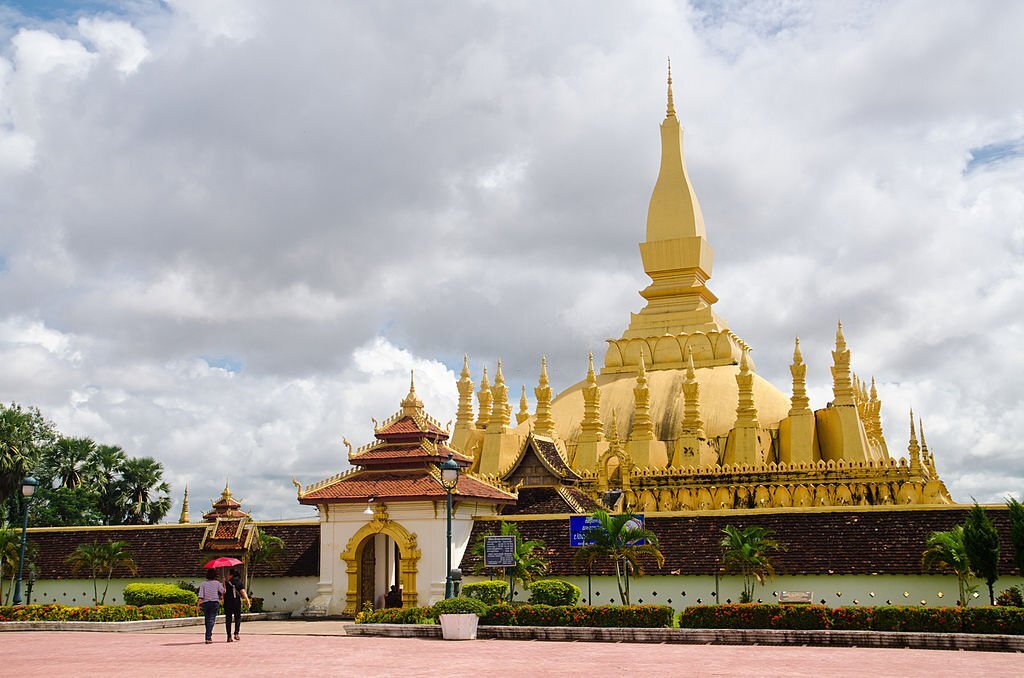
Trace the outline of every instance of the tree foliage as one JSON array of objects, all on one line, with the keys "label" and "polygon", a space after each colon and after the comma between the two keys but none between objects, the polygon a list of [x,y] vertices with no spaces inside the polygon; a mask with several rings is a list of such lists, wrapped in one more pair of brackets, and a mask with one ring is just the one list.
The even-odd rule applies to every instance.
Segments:
[{"label": "tree foliage", "polygon": [[963,528],[964,546],[971,568],[978,577],[985,580],[990,596],[990,606],[995,604],[994,582],[998,579],[998,567],[1000,552],[1000,545],[998,532],[984,508],[975,502],[968,515]]},{"label": "tree foliage", "polygon": [[926,548],[922,557],[922,567],[927,570],[949,571],[957,577],[958,583],[959,599],[958,604],[962,606],[968,606],[972,588],[970,584],[970,578],[973,574],[964,544],[964,526],[958,525],[949,530],[933,532],[927,539]]},{"label": "tree foliage", "polygon": [[[100,543],[95,541],[91,544],[81,544],[67,557],[66,562],[70,565],[73,572],[77,572],[83,569],[88,569],[92,578],[94,589],[94,603],[98,605],[104,604],[113,571],[120,566],[133,573],[137,572],[136,563],[128,550],[128,543],[124,541],[109,541],[105,543]],[[101,597],[99,596],[97,580],[100,576],[105,577],[105,586]]]},{"label": "tree foliage", "polygon": [[640,527],[636,515],[628,511],[621,514],[611,515],[603,510],[596,510],[592,516],[597,525],[584,531],[584,546],[580,547],[576,555],[577,561],[585,564],[590,568],[596,560],[611,559],[614,563],[617,585],[621,603],[630,606],[629,573],[643,574],[642,557],[652,557],[660,567],[664,562],[664,557],[658,547],[658,538],[652,531],[644,527]]},{"label": "tree foliage", "polygon": [[33,470],[43,449],[52,444],[56,437],[53,425],[44,418],[37,408],[24,408],[15,402],[8,406],[0,404],[0,501],[7,507],[8,522],[13,523],[20,512],[17,502],[23,478]]},{"label": "tree foliage", "polygon": [[253,528],[257,531],[253,537],[254,545],[248,556],[247,580],[244,587],[251,597],[253,595],[251,587],[256,567],[260,565],[272,566],[279,561],[286,549],[286,544],[282,538],[265,533],[257,527]]},{"label": "tree foliage", "polygon": [[775,569],[772,554],[785,548],[771,537],[772,531],[762,527],[752,525],[741,529],[734,526],[726,526],[722,531],[724,535],[720,543],[722,550],[721,562],[727,572],[740,573],[743,577],[743,590],[740,603],[752,602],[755,582],[762,585],[770,578],[774,577]]},{"label": "tree foliage", "polygon": [[1024,504],[1011,497],[1007,501],[1010,524],[1010,535],[1014,561],[1020,575],[1024,576]]}]

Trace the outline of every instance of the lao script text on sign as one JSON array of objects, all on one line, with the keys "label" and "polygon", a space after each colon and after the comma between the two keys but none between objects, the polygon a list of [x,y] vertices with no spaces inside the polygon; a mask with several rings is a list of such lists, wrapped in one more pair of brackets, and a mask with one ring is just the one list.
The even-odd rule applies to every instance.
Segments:
[{"label": "lao script text on sign", "polygon": [[[585,538],[585,533],[589,530],[601,527],[599,522],[591,516],[585,515],[570,515],[569,538],[571,547],[580,547],[592,543]],[[643,514],[634,514],[632,524],[627,526],[643,529],[645,526],[645,518]],[[635,545],[644,545],[646,541],[642,539],[632,543]]]},{"label": "lao script text on sign", "polygon": [[813,603],[813,593],[810,591],[781,591],[779,597],[779,603]]},{"label": "lao script text on sign", "polygon": [[485,536],[484,555],[484,563],[486,567],[515,567],[516,536]]}]

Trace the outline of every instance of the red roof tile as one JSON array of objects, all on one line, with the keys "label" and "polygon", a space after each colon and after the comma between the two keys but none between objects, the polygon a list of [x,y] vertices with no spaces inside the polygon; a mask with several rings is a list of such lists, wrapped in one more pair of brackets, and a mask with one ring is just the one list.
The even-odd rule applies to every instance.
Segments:
[{"label": "red roof tile", "polygon": [[[327,502],[365,502],[369,497],[395,499],[443,498],[447,494],[429,468],[419,470],[363,471],[343,477],[330,484],[302,494],[299,503],[312,504]],[[459,478],[455,496],[488,499],[501,502],[515,502],[515,497],[476,478],[463,474]]]},{"label": "red roof tile", "polygon": [[424,417],[419,423],[412,416],[406,415],[398,419],[383,426],[375,431],[376,438],[386,438],[392,436],[406,434],[418,434],[427,433],[448,438],[448,433],[434,424],[428,419]]},{"label": "red roof tile", "polygon": [[385,443],[374,447],[362,453],[350,456],[350,463],[361,466],[377,466],[376,462],[384,461],[389,462],[406,460],[420,462],[427,460],[432,460],[438,463],[447,459],[449,452],[463,467],[472,464],[472,459],[440,444],[436,446],[437,452],[419,443],[389,444]]}]

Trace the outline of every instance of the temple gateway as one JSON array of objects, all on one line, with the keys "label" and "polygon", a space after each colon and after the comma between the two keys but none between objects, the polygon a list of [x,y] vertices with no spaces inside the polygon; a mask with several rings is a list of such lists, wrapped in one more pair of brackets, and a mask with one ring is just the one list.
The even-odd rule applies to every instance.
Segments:
[{"label": "temple gateway", "polygon": [[[651,284],[639,292],[647,304],[631,317],[620,339],[609,339],[600,369],[590,354],[584,379],[554,397],[546,359],[540,359],[535,412],[529,411],[524,387],[514,422],[501,362],[475,382],[466,357],[457,384],[459,399],[454,427],[442,426],[426,412],[412,385],[398,412],[375,426],[375,440],[357,449],[347,443],[352,470],[298,489],[298,502],[318,507],[320,526],[320,579],[306,615],[353,614],[367,604],[425,605],[444,596],[445,497],[437,465],[450,457],[463,469],[456,488],[453,539],[456,563],[473,564],[467,546],[500,519],[519,521],[524,536],[547,536],[551,561],[564,563],[560,577],[573,574],[560,535],[568,514],[590,512],[601,505],[647,514],[649,525],[670,534],[708,521],[700,543],[715,539],[725,521],[773,525],[784,539],[789,525],[805,536],[822,531],[852,539],[871,523],[876,536],[909,521],[895,513],[913,508],[921,531],[947,525],[954,515],[938,507],[953,504],[925,441],[923,426],[912,415],[905,456],[891,454],[883,429],[875,380],[856,376],[841,323],[837,326],[831,360],[833,401],[812,409],[805,387],[806,364],[796,338],[786,393],[758,375],[749,345],[712,309],[717,298],[708,286],[715,256],[683,156],[683,131],[675,111],[669,71],[666,115],[661,125],[661,166],[650,201],[640,256]],[[860,564],[873,574],[914,569],[921,554],[916,543],[905,543],[905,562]],[[667,564],[665,573],[716,574],[714,564]]]}]

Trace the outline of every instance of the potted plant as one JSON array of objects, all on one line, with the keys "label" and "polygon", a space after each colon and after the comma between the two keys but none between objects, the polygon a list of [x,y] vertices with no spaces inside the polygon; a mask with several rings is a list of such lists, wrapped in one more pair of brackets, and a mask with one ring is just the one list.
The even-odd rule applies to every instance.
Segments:
[{"label": "potted plant", "polygon": [[482,601],[465,597],[456,597],[440,601],[432,607],[432,614],[441,624],[443,638],[447,640],[469,640],[476,639],[479,617],[487,613],[487,606]]}]

